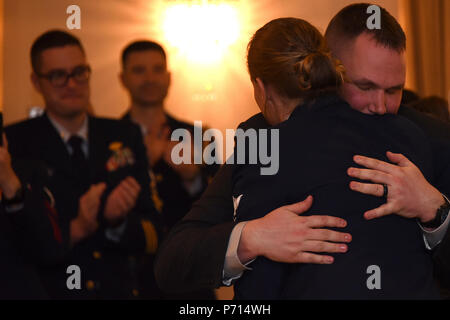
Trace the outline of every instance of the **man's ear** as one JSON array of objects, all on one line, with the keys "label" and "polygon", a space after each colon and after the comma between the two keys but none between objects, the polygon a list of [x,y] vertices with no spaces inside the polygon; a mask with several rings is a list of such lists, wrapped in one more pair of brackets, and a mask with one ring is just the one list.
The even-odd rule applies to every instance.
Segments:
[{"label": "man's ear", "polygon": [[254,97],[256,102],[260,108],[262,111],[266,103],[267,97],[267,91],[265,86],[263,82],[260,78],[256,78],[256,79],[252,81],[252,82],[254,89]]},{"label": "man's ear", "polygon": [[42,91],[39,81],[39,77],[37,76],[35,72],[32,72],[30,77],[31,79],[31,81],[35,89],[40,93],[42,93]]},{"label": "man's ear", "polygon": [[119,79],[122,85],[122,86],[126,88],[126,86],[127,88],[126,83],[123,70],[119,73]]}]

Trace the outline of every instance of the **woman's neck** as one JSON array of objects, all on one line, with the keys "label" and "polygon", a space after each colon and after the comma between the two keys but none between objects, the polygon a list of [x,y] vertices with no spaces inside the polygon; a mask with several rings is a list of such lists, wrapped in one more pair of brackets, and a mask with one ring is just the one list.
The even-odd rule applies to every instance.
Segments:
[{"label": "woman's neck", "polygon": [[290,116],[297,106],[301,104],[304,101],[300,98],[293,99],[279,96],[277,97],[272,97],[273,105],[273,112],[274,116],[269,118],[268,120],[271,125],[277,125],[289,119]]}]

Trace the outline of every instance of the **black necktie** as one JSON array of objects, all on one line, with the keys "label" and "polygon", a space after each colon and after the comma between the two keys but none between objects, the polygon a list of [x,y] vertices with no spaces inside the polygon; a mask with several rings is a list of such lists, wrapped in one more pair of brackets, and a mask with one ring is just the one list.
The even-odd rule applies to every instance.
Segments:
[{"label": "black necktie", "polygon": [[89,171],[88,162],[84,153],[82,149],[83,139],[77,135],[73,135],[69,138],[68,143],[72,149],[71,157],[72,167],[75,179],[79,184],[79,186],[83,189],[88,185],[89,181]]}]

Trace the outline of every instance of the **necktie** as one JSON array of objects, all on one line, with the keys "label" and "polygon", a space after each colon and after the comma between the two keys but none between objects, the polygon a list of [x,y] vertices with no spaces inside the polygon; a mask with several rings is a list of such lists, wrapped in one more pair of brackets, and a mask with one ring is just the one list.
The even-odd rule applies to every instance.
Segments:
[{"label": "necktie", "polygon": [[80,188],[84,189],[88,185],[89,181],[89,169],[88,162],[82,148],[83,139],[77,135],[73,135],[69,138],[68,143],[72,149],[71,158],[72,169],[74,174],[75,179],[78,183]]}]

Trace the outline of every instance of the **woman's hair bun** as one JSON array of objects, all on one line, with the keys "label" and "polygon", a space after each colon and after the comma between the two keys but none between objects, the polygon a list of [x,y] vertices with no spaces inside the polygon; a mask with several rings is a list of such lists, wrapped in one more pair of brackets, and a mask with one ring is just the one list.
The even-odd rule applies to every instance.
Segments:
[{"label": "woman's hair bun", "polygon": [[275,87],[279,93],[291,98],[306,97],[314,96],[325,90],[336,90],[338,86],[342,84],[344,77],[344,69],[341,63],[332,57],[325,40],[321,33],[313,26],[305,20],[294,18],[280,18],[271,21],[257,31],[248,45],[248,53],[247,62],[251,80],[258,78]]},{"label": "woman's hair bun", "polygon": [[342,84],[344,77],[344,69],[341,63],[332,57],[330,53],[326,51],[315,51],[310,53],[305,57],[296,63],[294,67],[295,71],[298,76],[298,85],[300,90],[303,91],[309,90],[316,91],[337,87]]}]

